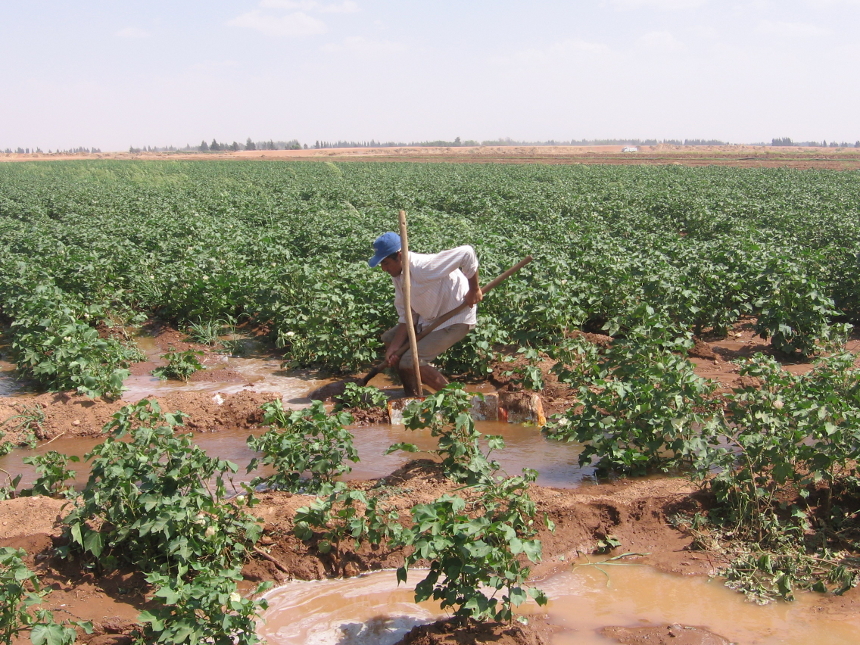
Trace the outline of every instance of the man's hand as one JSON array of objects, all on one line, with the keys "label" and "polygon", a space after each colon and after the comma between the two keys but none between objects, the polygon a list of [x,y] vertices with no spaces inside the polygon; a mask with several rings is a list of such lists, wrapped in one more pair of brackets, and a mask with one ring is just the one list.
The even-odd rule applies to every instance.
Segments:
[{"label": "man's hand", "polygon": [[474,289],[474,291],[471,287],[465,296],[465,301],[469,306],[473,306],[477,304],[482,301],[483,297],[483,292],[479,286]]},{"label": "man's hand", "polygon": [[385,362],[390,367],[395,367],[398,365],[400,358],[397,354],[395,348],[391,347],[386,351]]},{"label": "man's hand", "polygon": [[388,366],[395,367],[399,364],[400,357],[397,355],[397,351],[407,342],[407,332],[406,325],[402,323],[398,323],[395,333],[391,342],[386,349],[385,361]]}]

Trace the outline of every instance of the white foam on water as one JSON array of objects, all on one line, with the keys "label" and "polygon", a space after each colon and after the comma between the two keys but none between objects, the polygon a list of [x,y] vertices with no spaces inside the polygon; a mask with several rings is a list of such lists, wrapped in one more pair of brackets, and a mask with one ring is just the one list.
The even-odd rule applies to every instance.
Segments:
[{"label": "white foam on water", "polygon": [[414,585],[397,585],[395,571],[383,571],[348,579],[316,581],[295,581],[270,591],[265,595],[270,607],[263,615],[264,621],[257,632],[274,645],[393,645],[415,626],[432,622],[443,614],[431,603],[413,603]]}]

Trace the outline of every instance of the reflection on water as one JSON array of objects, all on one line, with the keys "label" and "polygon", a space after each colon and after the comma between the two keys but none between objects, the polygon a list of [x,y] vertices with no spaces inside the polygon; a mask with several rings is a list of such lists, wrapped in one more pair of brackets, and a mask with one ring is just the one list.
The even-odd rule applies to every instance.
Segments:
[{"label": "reflection on water", "polygon": [[[12,396],[22,394],[33,391],[33,384],[25,380],[19,378],[15,364],[4,360],[0,360],[0,396]],[[3,354],[5,358],[5,352]]]},{"label": "reflection on water", "polygon": [[[520,475],[523,468],[532,468],[539,472],[537,483],[545,486],[574,487],[594,471],[589,468],[579,468],[577,459],[583,447],[578,443],[561,443],[546,439],[538,427],[495,422],[479,422],[475,426],[483,435],[501,435],[505,441],[505,449],[490,454],[490,458],[496,460],[508,475]],[[411,431],[402,426],[383,425],[353,428],[361,461],[353,466],[353,471],[346,479],[372,479],[388,474],[417,456],[400,452],[385,456],[384,452],[390,445],[400,442],[414,443],[423,451],[436,447],[437,438],[431,437],[429,430]]]},{"label": "reflection on water", "polygon": [[[795,603],[777,603],[762,607],[745,601],[742,595],[725,588],[719,581],[698,577],[683,577],[660,573],[648,567],[629,564],[603,567],[581,566],[561,572],[534,584],[548,593],[549,604],[540,611],[531,601],[523,607],[526,613],[547,611],[551,622],[564,628],[552,638],[553,645],[605,645],[618,642],[601,636],[598,631],[606,626],[648,627],[678,624],[702,627],[735,643],[754,643],[758,645],[807,645],[812,642],[832,645],[856,645],[860,631],[860,618],[838,621],[816,613],[811,609],[820,596],[803,593]],[[428,622],[440,613],[431,605],[412,603],[412,592],[397,586],[394,572],[379,572],[358,578],[312,582],[295,582],[268,592],[270,607],[264,614],[266,622],[259,633],[275,645],[306,643],[349,645],[397,642],[386,630],[395,631],[398,620],[404,633],[411,622]],[[422,575],[416,571],[412,586]]]}]

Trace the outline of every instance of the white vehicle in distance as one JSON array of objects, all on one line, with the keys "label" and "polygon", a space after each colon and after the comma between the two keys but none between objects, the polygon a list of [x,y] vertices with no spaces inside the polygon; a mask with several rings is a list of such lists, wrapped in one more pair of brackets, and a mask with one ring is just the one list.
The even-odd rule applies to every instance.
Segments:
[{"label": "white vehicle in distance", "polygon": [[638,152],[638,147],[628,146],[622,149],[623,154],[624,153],[633,153]]}]

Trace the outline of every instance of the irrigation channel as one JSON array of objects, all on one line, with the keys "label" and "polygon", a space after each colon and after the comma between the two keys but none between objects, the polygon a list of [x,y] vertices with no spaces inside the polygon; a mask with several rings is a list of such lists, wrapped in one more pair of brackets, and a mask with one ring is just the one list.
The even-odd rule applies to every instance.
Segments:
[{"label": "irrigation channel", "polygon": [[[599,645],[619,642],[599,633],[603,627],[700,626],[729,640],[700,641],[770,645],[799,645],[813,642],[834,645],[855,645],[860,633],[860,619],[838,620],[809,612],[815,598],[802,594],[795,603],[776,603],[763,607],[746,602],[743,596],[706,577],[670,575],[636,563],[600,563],[603,557],[594,555],[590,561],[559,562],[553,571],[533,583],[545,591],[551,601],[545,609],[525,605],[522,613],[547,613],[549,622],[559,627],[552,645]],[[273,645],[384,645],[396,643],[411,627],[444,616],[434,602],[414,603],[411,589],[420,578],[420,571],[412,571],[408,585],[397,585],[394,571],[382,571],[346,579],[289,582],[268,592],[269,609],[264,613],[259,633]],[[507,447],[492,455],[510,475],[526,467],[539,470],[539,485],[563,488],[584,485],[592,473],[576,465],[581,446],[548,441],[535,427],[497,422],[477,422],[481,433],[503,435]],[[164,381],[148,376],[129,377],[124,398],[130,402],[180,391],[206,391],[215,396],[250,387],[259,392],[277,392],[292,408],[309,404],[302,396],[320,383],[279,373],[278,359],[229,357],[230,368],[246,377],[241,384],[211,380],[195,383]],[[388,424],[354,427],[360,459],[346,479],[371,479],[386,476],[410,459],[402,453],[383,455],[387,446],[405,440],[427,449],[435,444],[428,431],[411,431]],[[254,455],[246,444],[248,430],[228,430],[194,435],[194,441],[209,453],[240,465],[234,482],[248,481],[260,472],[246,474],[244,467]],[[50,450],[83,457],[101,438],[60,438],[35,449],[36,454]],[[0,459],[0,468],[21,475],[24,488],[36,478],[34,469],[22,461],[34,451],[18,449]],[[0,397],[27,397],[28,390],[14,379],[14,366],[0,361]],[[88,475],[85,463],[77,463],[76,487],[81,488]],[[154,352],[142,338],[145,351]]]},{"label": "irrigation channel", "polygon": [[[860,621],[838,621],[823,616],[809,622],[806,607],[813,599],[801,596],[795,603],[775,603],[764,607],[745,602],[743,596],[725,587],[717,580],[660,573],[649,567],[632,564],[589,565],[582,561],[565,568],[537,583],[549,596],[549,604],[539,612],[549,614],[549,621],[561,629],[553,636],[552,645],[608,645],[617,641],[598,633],[605,626],[649,627],[673,625],[700,626],[729,640],[702,640],[715,645],[729,642],[748,645],[808,645],[815,642],[831,645],[857,645]],[[431,602],[416,604],[412,601],[411,585],[397,585],[394,571],[383,571],[355,578],[309,582],[297,581],[268,592],[269,607],[259,632],[272,645],[392,645],[414,625],[433,621],[442,614]],[[538,610],[536,606],[525,607],[525,613]]]}]

